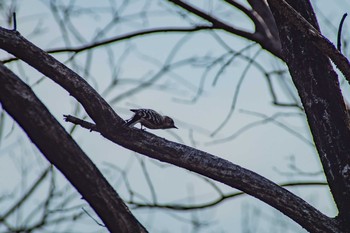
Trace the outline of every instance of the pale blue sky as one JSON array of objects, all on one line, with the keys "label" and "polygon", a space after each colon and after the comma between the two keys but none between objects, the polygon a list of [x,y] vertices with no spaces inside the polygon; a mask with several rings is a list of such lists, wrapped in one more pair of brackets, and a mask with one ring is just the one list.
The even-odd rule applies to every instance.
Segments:
[{"label": "pale blue sky", "polygon": [[[114,109],[125,119],[132,115],[128,108],[141,107],[152,108],[174,118],[179,130],[149,131],[160,136],[177,142],[180,137],[184,144],[191,145],[231,161],[266,177],[277,183],[288,181],[324,181],[323,175],[310,177],[294,175],[284,176],[279,172],[292,172],[289,167],[292,155],[296,164],[301,171],[316,172],[321,170],[316,153],[311,146],[300,139],[301,135],[312,142],[305,122],[301,116],[283,117],[277,119],[300,134],[296,136],[272,123],[262,124],[241,134],[233,140],[224,143],[208,144],[214,140],[226,138],[250,123],[262,119],[240,110],[254,111],[269,116],[277,112],[298,113],[295,109],[273,107],[264,77],[256,68],[252,67],[243,81],[234,114],[226,126],[214,137],[209,136],[220,124],[229,111],[238,80],[247,62],[238,58],[222,75],[215,86],[212,85],[216,69],[209,73],[203,88],[203,94],[194,105],[178,100],[191,100],[196,93],[195,88],[199,85],[203,70],[196,66],[188,66],[177,68],[161,77],[155,86],[113,104]],[[128,175],[130,184],[135,191],[141,193],[150,201],[151,194],[140,165],[140,160],[144,161],[155,187],[159,203],[204,203],[212,201],[217,195],[211,186],[202,179],[186,170],[152,160],[124,149],[104,139],[97,133],[91,133],[78,127],[73,136],[87,154],[105,174],[122,197],[129,198],[125,183],[120,182],[120,174],[117,170],[112,171],[110,164],[129,169]],[[158,62],[163,63],[184,34],[167,33],[135,38],[130,41],[111,44],[109,52],[105,48],[95,49],[88,76],[82,70],[68,64],[73,69],[88,80],[101,94],[110,84],[112,73],[109,62],[109,54],[115,55],[115,66],[121,84],[112,90],[105,98],[110,100],[135,86],[135,80],[149,80],[159,69]],[[257,200],[248,196],[221,203],[217,208],[189,213],[154,210],[132,210],[138,219],[152,232],[196,232],[190,225],[177,219],[193,215],[212,224],[204,228],[200,228],[198,232],[241,232],[247,220],[247,214],[260,210],[261,214],[256,223],[260,232],[304,232],[301,228],[276,211]],[[9,193],[16,189],[15,195],[19,197],[21,192],[20,183],[31,183],[48,164],[17,125],[12,132],[13,122],[7,117],[0,148],[0,177],[11,177],[11,179],[0,179],[0,186],[5,193]],[[18,1],[20,7],[17,11],[18,23],[18,30],[38,46],[44,49],[60,48],[64,45],[60,31],[48,8],[48,1],[23,1]],[[151,1],[149,8],[160,14],[142,23],[141,19],[132,15],[145,5],[135,0],[121,14],[133,19],[126,25],[122,23],[108,31],[106,38],[148,28],[171,26],[187,26],[186,21],[170,14],[169,10],[174,8],[165,1]],[[69,131],[72,125],[63,121],[62,114],[74,114],[75,100],[67,92],[47,78],[32,88],[56,118]],[[224,50],[215,40],[213,35],[199,31],[191,37],[177,50],[172,62],[191,57],[216,57],[222,55]],[[81,5],[90,10],[94,17],[78,16],[72,19],[75,25],[83,36],[80,40],[71,38],[71,45],[79,46],[94,37],[97,30],[103,28],[111,17],[93,13],[98,1],[75,1],[77,5]],[[332,216],[336,213],[326,187],[293,188],[292,191],[306,200],[326,214]],[[349,8],[349,4],[341,0],[318,0],[312,1],[327,19],[336,26],[342,15]],[[43,76],[25,64],[12,63],[7,65],[31,86]],[[232,49],[237,51],[251,43],[222,32],[216,32]],[[268,70],[285,67],[281,62],[262,51],[257,60]],[[336,37],[336,31],[325,22],[324,18],[318,17],[322,30],[333,42]],[[84,220],[90,231],[104,231],[87,216]],[[76,56],[77,63],[81,68],[86,65],[86,52]],[[91,209],[77,195],[74,204],[82,205],[92,213]],[[99,1],[99,6],[109,13],[108,1]],[[235,191],[223,185],[217,184],[226,194]],[[33,36],[32,31],[38,24],[43,32]],[[57,172],[57,178],[62,186],[66,185],[65,179]],[[67,61],[68,56],[55,54],[56,58],[63,62]],[[286,228],[271,223],[274,221],[286,221]],[[260,46],[255,46],[245,55],[253,55]],[[28,175],[21,178],[22,168],[29,168]],[[44,187],[33,200],[40,200],[40,195],[45,195]],[[277,94],[288,102],[287,98],[280,88]],[[8,58],[7,54],[1,51],[0,58]],[[348,30],[344,27],[344,37],[348,37]],[[85,116],[84,111],[80,110],[78,117]],[[86,226],[81,225],[76,228],[84,231]],[[273,82],[277,88],[279,83],[276,77]],[[5,207],[11,203],[0,203],[0,207]],[[243,27],[247,22],[236,21]],[[28,77],[21,76],[21,68]],[[1,17],[0,26],[5,26]],[[124,53],[128,53],[127,57],[120,57]],[[151,57],[156,60],[145,59]]]}]

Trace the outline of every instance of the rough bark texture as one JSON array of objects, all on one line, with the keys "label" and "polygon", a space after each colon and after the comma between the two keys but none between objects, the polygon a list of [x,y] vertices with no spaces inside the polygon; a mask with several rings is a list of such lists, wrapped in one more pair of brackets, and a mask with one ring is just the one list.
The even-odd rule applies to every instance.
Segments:
[{"label": "rough bark texture", "polygon": [[[286,61],[304,107],[310,127],[323,167],[328,182],[339,212],[338,218],[343,226],[344,231],[349,231],[350,227],[350,142],[349,117],[340,89],[338,78],[332,67],[328,57],[319,50],[309,39],[287,20],[285,14],[281,12],[278,5],[282,3],[278,0],[268,0],[279,29],[284,59]],[[313,11],[310,2],[306,0],[293,1],[289,0],[288,3],[319,31],[319,28]]]},{"label": "rough bark texture", "polygon": [[[64,64],[60,63],[55,59],[20,35],[18,32],[1,28],[0,39],[0,48],[1,48],[27,63],[67,90],[71,94],[84,106],[88,115],[94,119],[95,123],[102,125],[108,125],[108,123],[113,122],[112,119],[117,122],[124,122],[112,109],[103,98],[100,98],[99,94],[83,79],[73,71],[67,68]],[[96,101],[89,101],[93,99]],[[57,75],[59,72],[60,76]]]},{"label": "rough bark texture", "polygon": [[123,232],[127,233],[146,232],[142,225],[136,220],[122,200],[110,185],[92,162],[50,113],[35,95],[31,89],[2,64],[0,62],[0,102],[2,106],[24,130],[32,141],[52,164],[60,170],[80,193],[84,199],[88,202],[102,220],[107,228],[111,232]]}]

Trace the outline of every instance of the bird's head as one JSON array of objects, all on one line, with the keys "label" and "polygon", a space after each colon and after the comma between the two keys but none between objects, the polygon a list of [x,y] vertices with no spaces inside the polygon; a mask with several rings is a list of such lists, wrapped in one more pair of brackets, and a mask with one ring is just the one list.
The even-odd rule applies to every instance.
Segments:
[{"label": "bird's head", "polygon": [[164,128],[174,128],[178,129],[177,128],[174,123],[173,119],[167,116],[164,116]]}]

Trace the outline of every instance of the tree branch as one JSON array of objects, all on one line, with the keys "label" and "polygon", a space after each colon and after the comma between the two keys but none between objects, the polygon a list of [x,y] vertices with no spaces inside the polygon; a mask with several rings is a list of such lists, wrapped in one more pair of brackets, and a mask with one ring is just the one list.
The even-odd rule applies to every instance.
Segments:
[{"label": "tree branch", "polygon": [[103,221],[110,232],[123,232],[127,233],[134,232],[146,232],[142,225],[138,222],[130,212],[125,204],[92,162],[51,114],[35,95],[31,89],[2,64],[0,62],[0,101],[2,106],[24,130],[28,136],[48,160],[60,170],[91,206]]},{"label": "tree branch", "polygon": [[0,222],[1,222],[9,216],[25,202],[40,185],[45,179],[47,175],[51,170],[51,164],[49,167],[44,170],[44,171],[34,183],[28,191],[7,211],[1,216],[0,217]]},{"label": "tree branch", "polygon": [[341,53],[341,42],[342,40],[341,35],[344,22],[346,17],[347,17],[347,13],[345,13],[342,17],[342,18],[339,25],[337,36],[337,48]]},{"label": "tree branch", "polygon": [[230,186],[236,188],[265,202],[274,207],[293,219],[306,229],[312,232],[317,232],[325,228],[331,232],[337,232],[337,223],[331,219],[327,217],[298,197],[263,177],[255,173],[240,167],[220,158],[202,151],[164,139],[138,129],[126,128],[126,134],[122,131],[115,132],[107,135],[101,132],[104,137],[122,146],[145,155],[149,157],[181,167],[218,181]]},{"label": "tree branch", "polygon": [[[337,205],[339,212],[339,217],[348,230],[350,226],[349,220],[350,206],[350,143],[349,145],[350,138],[349,115],[340,88],[338,78],[327,56],[331,57],[334,62],[344,61],[346,65],[340,69],[350,81],[350,67],[348,62],[330,42],[319,33],[318,24],[310,3],[308,0],[300,1],[287,1],[295,7],[293,8],[283,0],[268,0],[269,4],[273,13],[279,28],[283,51],[284,56],[304,107],[312,134],[334,199]],[[334,49],[327,50],[324,46]],[[300,15],[295,9],[300,10]]]},{"label": "tree branch", "polygon": [[[94,119],[95,123],[106,126],[110,124],[122,125],[125,121],[119,117],[103,98],[83,79],[73,71],[69,69],[63,64],[59,62],[47,53],[34,45],[23,37],[17,32],[5,29],[0,27],[0,48],[5,50],[24,61],[48,77],[68,91],[73,96],[84,106],[85,110],[92,119]],[[91,99],[97,100],[92,102]]]},{"label": "tree branch", "polygon": [[320,33],[318,26],[315,27],[311,24],[292,7],[284,0],[269,0],[270,5],[271,5],[280,12],[284,12],[282,13],[285,14],[284,20],[290,23],[296,27],[299,33],[301,33],[312,41],[315,46],[323,53],[328,56],[341,72],[349,83],[350,85],[350,63],[348,59],[336,48],[332,42],[331,42],[325,37]]},{"label": "tree branch", "polygon": [[[76,53],[76,54],[82,52],[95,48],[107,45],[121,41],[137,37],[146,35],[150,35],[158,33],[173,33],[180,32],[178,33],[189,32],[194,32],[204,30],[215,29],[213,26],[199,25],[192,27],[165,27],[161,28],[147,29],[129,33],[123,34],[125,35],[120,35],[96,42],[94,42],[80,46],[72,47],[67,47],[47,50],[46,52],[51,54],[67,52]],[[18,58],[12,58],[1,61],[4,63],[12,62],[13,61],[18,60]]]},{"label": "tree branch", "polygon": [[[247,194],[243,192],[232,192],[234,193],[224,194],[220,195],[219,197],[209,202],[204,203],[200,204],[187,205],[185,204],[157,204],[159,203],[147,204],[133,201],[127,202],[130,204],[134,206],[134,208],[145,208],[168,209],[180,211],[190,211],[194,210],[203,209],[215,206],[227,200],[245,195]],[[310,186],[325,186],[329,185],[325,182],[319,182],[315,181],[317,182],[293,182],[281,184],[279,185],[283,187]]]},{"label": "tree branch", "polygon": [[276,45],[275,45],[278,50],[280,50],[280,55],[281,53],[281,46],[279,38],[279,35],[275,20],[269,7],[266,0],[247,0],[247,1],[255,12],[263,19],[264,23],[272,35],[273,40]]},{"label": "tree branch", "polygon": [[[243,30],[241,30],[226,23],[189,4],[181,0],[167,0],[173,3],[178,6],[211,23],[215,28],[220,29],[247,39],[259,43],[262,47],[276,56],[281,58],[281,53],[280,46],[276,46],[275,40],[271,40],[271,37],[267,37],[268,33],[264,30],[263,34],[260,30],[253,33],[248,32]],[[261,23],[255,19],[259,16],[255,15],[254,18],[250,17],[258,28],[261,29]],[[244,10],[243,8],[236,8],[244,11],[242,12],[251,16],[252,14],[248,13],[248,10]],[[228,1],[231,5],[238,6],[234,1]]]}]

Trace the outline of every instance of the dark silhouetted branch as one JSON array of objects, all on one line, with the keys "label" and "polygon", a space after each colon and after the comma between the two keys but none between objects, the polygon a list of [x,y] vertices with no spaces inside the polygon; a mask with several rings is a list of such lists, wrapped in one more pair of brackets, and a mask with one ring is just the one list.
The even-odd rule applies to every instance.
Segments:
[{"label": "dark silhouetted branch", "polygon": [[345,13],[342,17],[342,18],[339,25],[337,36],[337,48],[341,53],[341,35],[344,22],[346,17],[347,17],[347,13]]},{"label": "dark silhouetted branch", "polygon": [[21,126],[28,136],[48,160],[56,167],[60,170],[91,206],[103,221],[110,232],[146,232],[142,225],[138,222],[130,212],[125,204],[96,167],[70,136],[55,119],[35,95],[31,89],[2,64],[0,64],[0,103],[7,113],[12,116],[17,123]]}]

